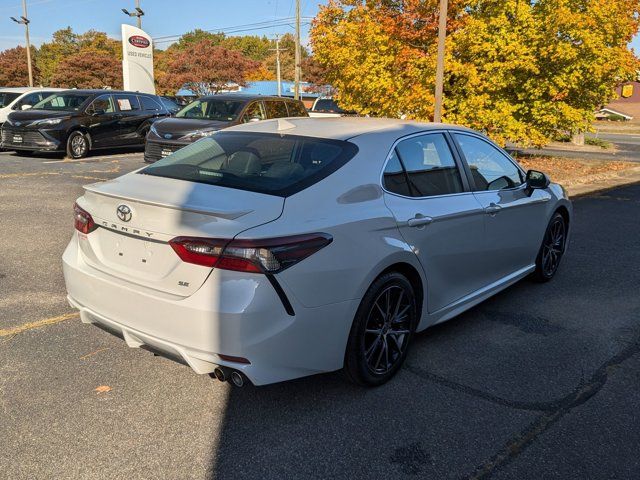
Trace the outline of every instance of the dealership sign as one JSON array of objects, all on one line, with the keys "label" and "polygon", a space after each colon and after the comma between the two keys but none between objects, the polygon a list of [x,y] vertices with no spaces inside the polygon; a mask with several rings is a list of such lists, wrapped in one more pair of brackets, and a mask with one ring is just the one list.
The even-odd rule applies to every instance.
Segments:
[{"label": "dealership sign", "polygon": [[135,91],[154,94],[155,90],[154,80],[152,39],[147,33],[142,30],[132,26],[123,24],[122,29],[123,61],[123,81],[125,90]]}]

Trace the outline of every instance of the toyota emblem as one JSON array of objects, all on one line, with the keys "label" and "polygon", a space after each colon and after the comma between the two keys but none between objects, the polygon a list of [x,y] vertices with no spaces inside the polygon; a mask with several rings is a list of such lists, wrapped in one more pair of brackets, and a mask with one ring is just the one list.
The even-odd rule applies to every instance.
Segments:
[{"label": "toyota emblem", "polygon": [[132,216],[132,212],[130,207],[126,205],[122,204],[117,207],[117,216],[120,220],[124,222],[128,222],[131,220]]},{"label": "toyota emblem", "polygon": [[171,139],[172,137],[172,135],[168,133],[166,134],[164,134],[164,138],[167,139]]}]

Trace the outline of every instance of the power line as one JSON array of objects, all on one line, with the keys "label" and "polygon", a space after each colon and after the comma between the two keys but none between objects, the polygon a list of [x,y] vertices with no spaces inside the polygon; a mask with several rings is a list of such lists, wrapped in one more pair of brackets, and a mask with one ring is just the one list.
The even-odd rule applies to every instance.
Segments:
[{"label": "power line", "polygon": [[[237,33],[245,31],[259,30],[282,26],[292,26],[292,22],[295,22],[295,17],[287,17],[276,20],[272,20],[226,27],[221,27],[202,31],[209,33]],[[160,43],[171,42],[176,40],[183,36],[183,34],[177,34],[175,35],[170,35],[154,37],[154,43]],[[309,25],[313,17],[303,17],[303,19],[307,21],[304,25]]]}]

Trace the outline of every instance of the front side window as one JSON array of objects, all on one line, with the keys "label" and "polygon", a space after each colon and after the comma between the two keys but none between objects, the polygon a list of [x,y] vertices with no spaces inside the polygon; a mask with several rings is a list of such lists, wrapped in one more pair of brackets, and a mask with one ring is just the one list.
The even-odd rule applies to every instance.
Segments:
[{"label": "front side window", "polygon": [[77,111],[91,98],[91,94],[86,94],[70,92],[64,92],[59,94],[55,94],[39,102],[33,106],[34,109],[58,111]]},{"label": "front side window", "polygon": [[266,101],[265,104],[266,109],[267,117],[271,119],[274,118],[284,118],[289,116],[288,113],[286,103],[283,101]]},{"label": "front side window", "polygon": [[250,132],[233,132],[219,131],[211,136],[200,140],[183,148],[139,172],[145,174],[281,196],[288,196],[298,192],[318,182],[337,170],[352,158],[359,149],[351,142],[290,135]]},{"label": "front side window", "polygon": [[398,143],[389,162],[393,165],[395,161],[393,156],[397,156],[399,162],[403,167],[406,174],[406,178],[411,196],[420,197],[460,193],[464,191],[459,171],[444,135],[440,133],[435,133],[411,137]]},{"label": "front side window", "polygon": [[240,114],[245,104],[245,101],[231,100],[209,99],[197,100],[191,103],[178,112],[175,116],[178,118],[203,119],[216,121],[231,122],[236,120]]},{"label": "front side window", "polygon": [[101,114],[106,113],[113,113],[115,110],[113,100],[111,95],[102,95],[94,100],[88,108],[86,112],[92,114],[99,113]]},{"label": "front side window", "polygon": [[123,112],[134,111],[140,110],[140,107],[137,95],[123,94],[116,94],[115,99],[119,111]]},{"label": "front side window", "polygon": [[477,137],[469,135],[454,133],[456,139],[470,168],[475,186],[475,191],[498,190],[521,186],[524,180],[521,171],[499,150],[489,143]]},{"label": "front side window", "polygon": [[266,117],[263,106],[262,106],[261,102],[254,102],[248,106],[244,114],[242,119],[243,123],[247,123],[251,121],[257,121],[264,120]]}]

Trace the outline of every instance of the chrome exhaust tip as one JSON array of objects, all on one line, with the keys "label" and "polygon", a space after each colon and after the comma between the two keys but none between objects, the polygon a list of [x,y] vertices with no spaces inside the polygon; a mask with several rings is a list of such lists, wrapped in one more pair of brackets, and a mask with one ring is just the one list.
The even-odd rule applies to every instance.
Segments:
[{"label": "chrome exhaust tip", "polygon": [[214,374],[217,379],[222,382],[224,382],[227,380],[227,376],[225,371],[221,368],[220,367],[216,367],[214,371]]},{"label": "chrome exhaust tip", "polygon": [[242,374],[234,370],[231,374],[231,382],[237,387],[241,387],[245,384]]}]

